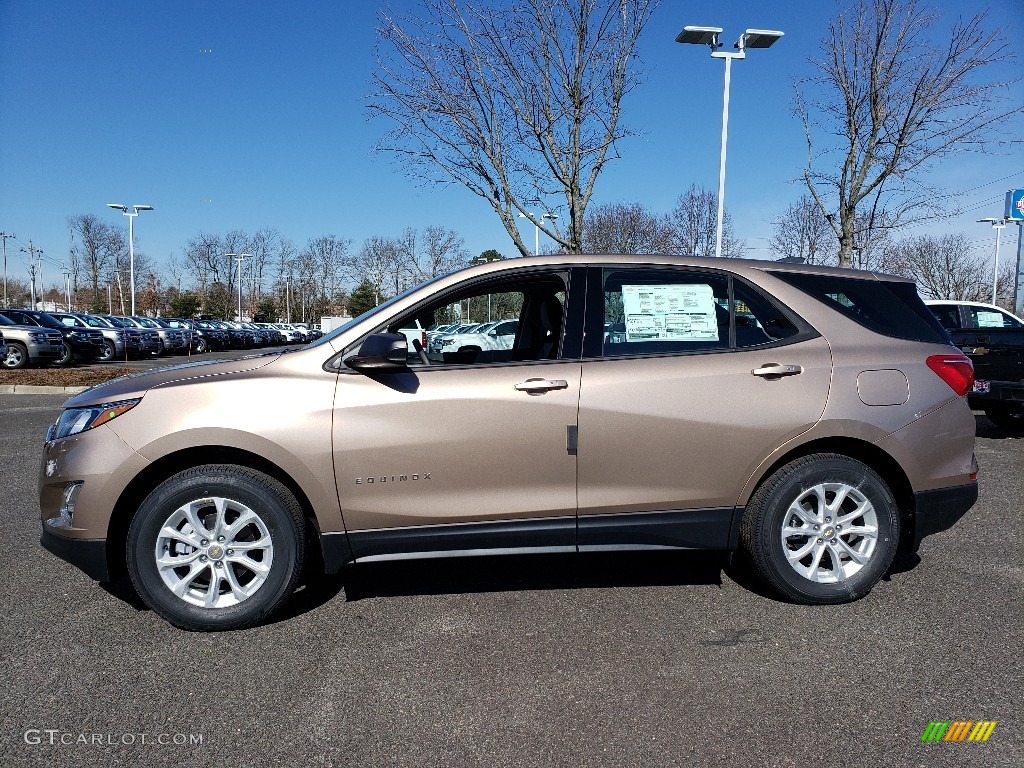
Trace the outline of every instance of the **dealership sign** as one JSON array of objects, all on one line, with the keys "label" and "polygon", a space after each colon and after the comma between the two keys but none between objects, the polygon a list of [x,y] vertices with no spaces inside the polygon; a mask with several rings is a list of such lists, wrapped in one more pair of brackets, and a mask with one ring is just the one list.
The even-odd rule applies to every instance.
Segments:
[{"label": "dealership sign", "polygon": [[1006,197],[1005,218],[1010,221],[1024,221],[1024,189],[1012,190],[1007,192]]}]

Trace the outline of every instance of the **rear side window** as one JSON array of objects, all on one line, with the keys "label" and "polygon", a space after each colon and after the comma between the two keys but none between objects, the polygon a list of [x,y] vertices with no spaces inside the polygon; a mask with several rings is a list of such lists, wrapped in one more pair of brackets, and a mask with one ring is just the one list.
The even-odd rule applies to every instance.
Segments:
[{"label": "rear side window", "polygon": [[772,274],[815,298],[869,330],[889,337],[928,342],[949,343],[949,335],[918,295],[913,283],[883,281],[871,278],[857,278],[779,271]]},{"label": "rear side window", "polygon": [[724,274],[655,268],[641,269],[604,270],[603,357],[723,350],[770,344],[796,335],[800,329],[758,291]]},{"label": "rear side window", "polygon": [[996,309],[968,305],[965,308],[968,319],[967,326],[971,328],[990,328],[1021,327],[1021,323],[1008,314]]}]

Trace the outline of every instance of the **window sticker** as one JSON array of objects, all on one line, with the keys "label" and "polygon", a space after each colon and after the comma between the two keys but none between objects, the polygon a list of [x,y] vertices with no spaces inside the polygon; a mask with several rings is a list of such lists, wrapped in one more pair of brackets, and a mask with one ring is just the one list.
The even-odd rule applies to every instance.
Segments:
[{"label": "window sticker", "polygon": [[998,312],[979,309],[976,314],[977,324],[979,328],[1003,327],[1003,316]]},{"label": "window sticker", "polygon": [[706,284],[667,284],[663,285],[622,285],[623,308],[625,317],[626,342],[658,341],[719,341],[713,288]]}]

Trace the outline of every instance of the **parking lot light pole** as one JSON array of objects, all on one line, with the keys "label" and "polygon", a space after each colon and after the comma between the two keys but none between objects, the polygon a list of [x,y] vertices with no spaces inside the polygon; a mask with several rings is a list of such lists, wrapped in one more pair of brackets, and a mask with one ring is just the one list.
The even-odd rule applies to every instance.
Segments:
[{"label": "parking lot light pole", "polygon": [[242,290],[242,263],[244,259],[251,257],[251,254],[244,253],[238,254],[229,253],[228,256],[234,258],[238,264],[238,323],[242,322],[241,300]]},{"label": "parking lot light pole", "polygon": [[136,315],[135,292],[134,256],[133,235],[133,219],[138,216],[140,211],[147,211],[154,210],[152,206],[146,205],[135,205],[131,206],[133,212],[129,212],[129,206],[122,204],[108,203],[107,207],[121,211],[123,215],[129,217],[129,240],[130,262],[130,271],[131,315]]},{"label": "parking lot light pole", "polygon": [[715,256],[721,258],[724,221],[724,200],[730,87],[731,75],[731,63],[733,59],[743,60],[747,48],[768,48],[784,35],[782,31],[747,29],[738,39],[734,45],[736,52],[723,51],[720,39],[723,28],[713,27],[687,26],[676,38],[676,42],[681,43],[708,45],[711,49],[711,57],[725,59],[725,70],[723,96],[723,107],[717,215]]},{"label": "parking lot light pole", "polygon": [[0,232],[0,240],[2,240],[2,244],[4,267],[4,273],[3,284],[4,288],[3,293],[3,307],[8,308],[9,306],[8,295],[8,277],[7,268],[6,245],[6,239],[15,239],[17,235]]},{"label": "parking lot light pole", "polygon": [[[535,256],[539,255],[539,225],[534,221],[535,227],[535,247],[534,254]],[[532,220],[533,215],[531,211],[529,216],[525,213],[519,213],[519,218],[527,218]]]},{"label": "parking lot light pole", "polygon": [[988,217],[978,220],[978,223],[989,223],[996,231],[996,239],[994,255],[992,301],[993,306],[997,304],[998,273],[1001,230],[1007,225],[1007,220],[1003,218]]}]

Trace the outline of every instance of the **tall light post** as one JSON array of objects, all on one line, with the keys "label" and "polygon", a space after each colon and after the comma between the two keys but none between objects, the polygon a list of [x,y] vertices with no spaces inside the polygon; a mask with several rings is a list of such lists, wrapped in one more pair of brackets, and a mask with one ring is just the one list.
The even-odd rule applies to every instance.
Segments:
[{"label": "tall light post", "polygon": [[7,239],[15,239],[17,235],[0,232],[0,240],[2,240],[3,259],[4,265],[3,290],[3,305],[5,308],[9,308],[8,293],[8,279],[7,268],[6,245]]},{"label": "tall light post", "polygon": [[988,217],[978,220],[978,223],[989,223],[996,231],[996,240],[994,256],[992,300],[994,306],[997,302],[998,272],[1001,230],[1006,226],[1007,222],[1006,218],[1000,218]]},{"label": "tall light post", "polygon": [[227,256],[235,259],[238,264],[238,323],[242,322],[241,300],[242,282],[242,263],[244,259],[251,257],[251,254],[244,253],[240,254],[228,253]]},{"label": "tall light post", "polygon": [[140,211],[147,211],[154,210],[152,206],[146,205],[135,205],[131,206],[133,211],[129,212],[129,206],[117,203],[108,203],[107,207],[121,211],[125,216],[129,217],[129,238],[130,260],[130,282],[131,304],[131,314],[133,317],[136,313],[135,300],[135,284],[134,261],[133,232],[133,219],[138,216]]},{"label": "tall light post", "polygon": [[680,43],[708,45],[711,49],[711,57],[725,59],[725,72],[723,96],[723,108],[716,233],[716,257],[721,257],[723,236],[725,179],[731,70],[731,64],[734,59],[741,60],[745,58],[745,53],[748,48],[768,48],[784,35],[782,31],[747,29],[734,44],[735,52],[722,51],[720,39],[723,28],[713,27],[687,26],[676,38],[676,42]]}]

